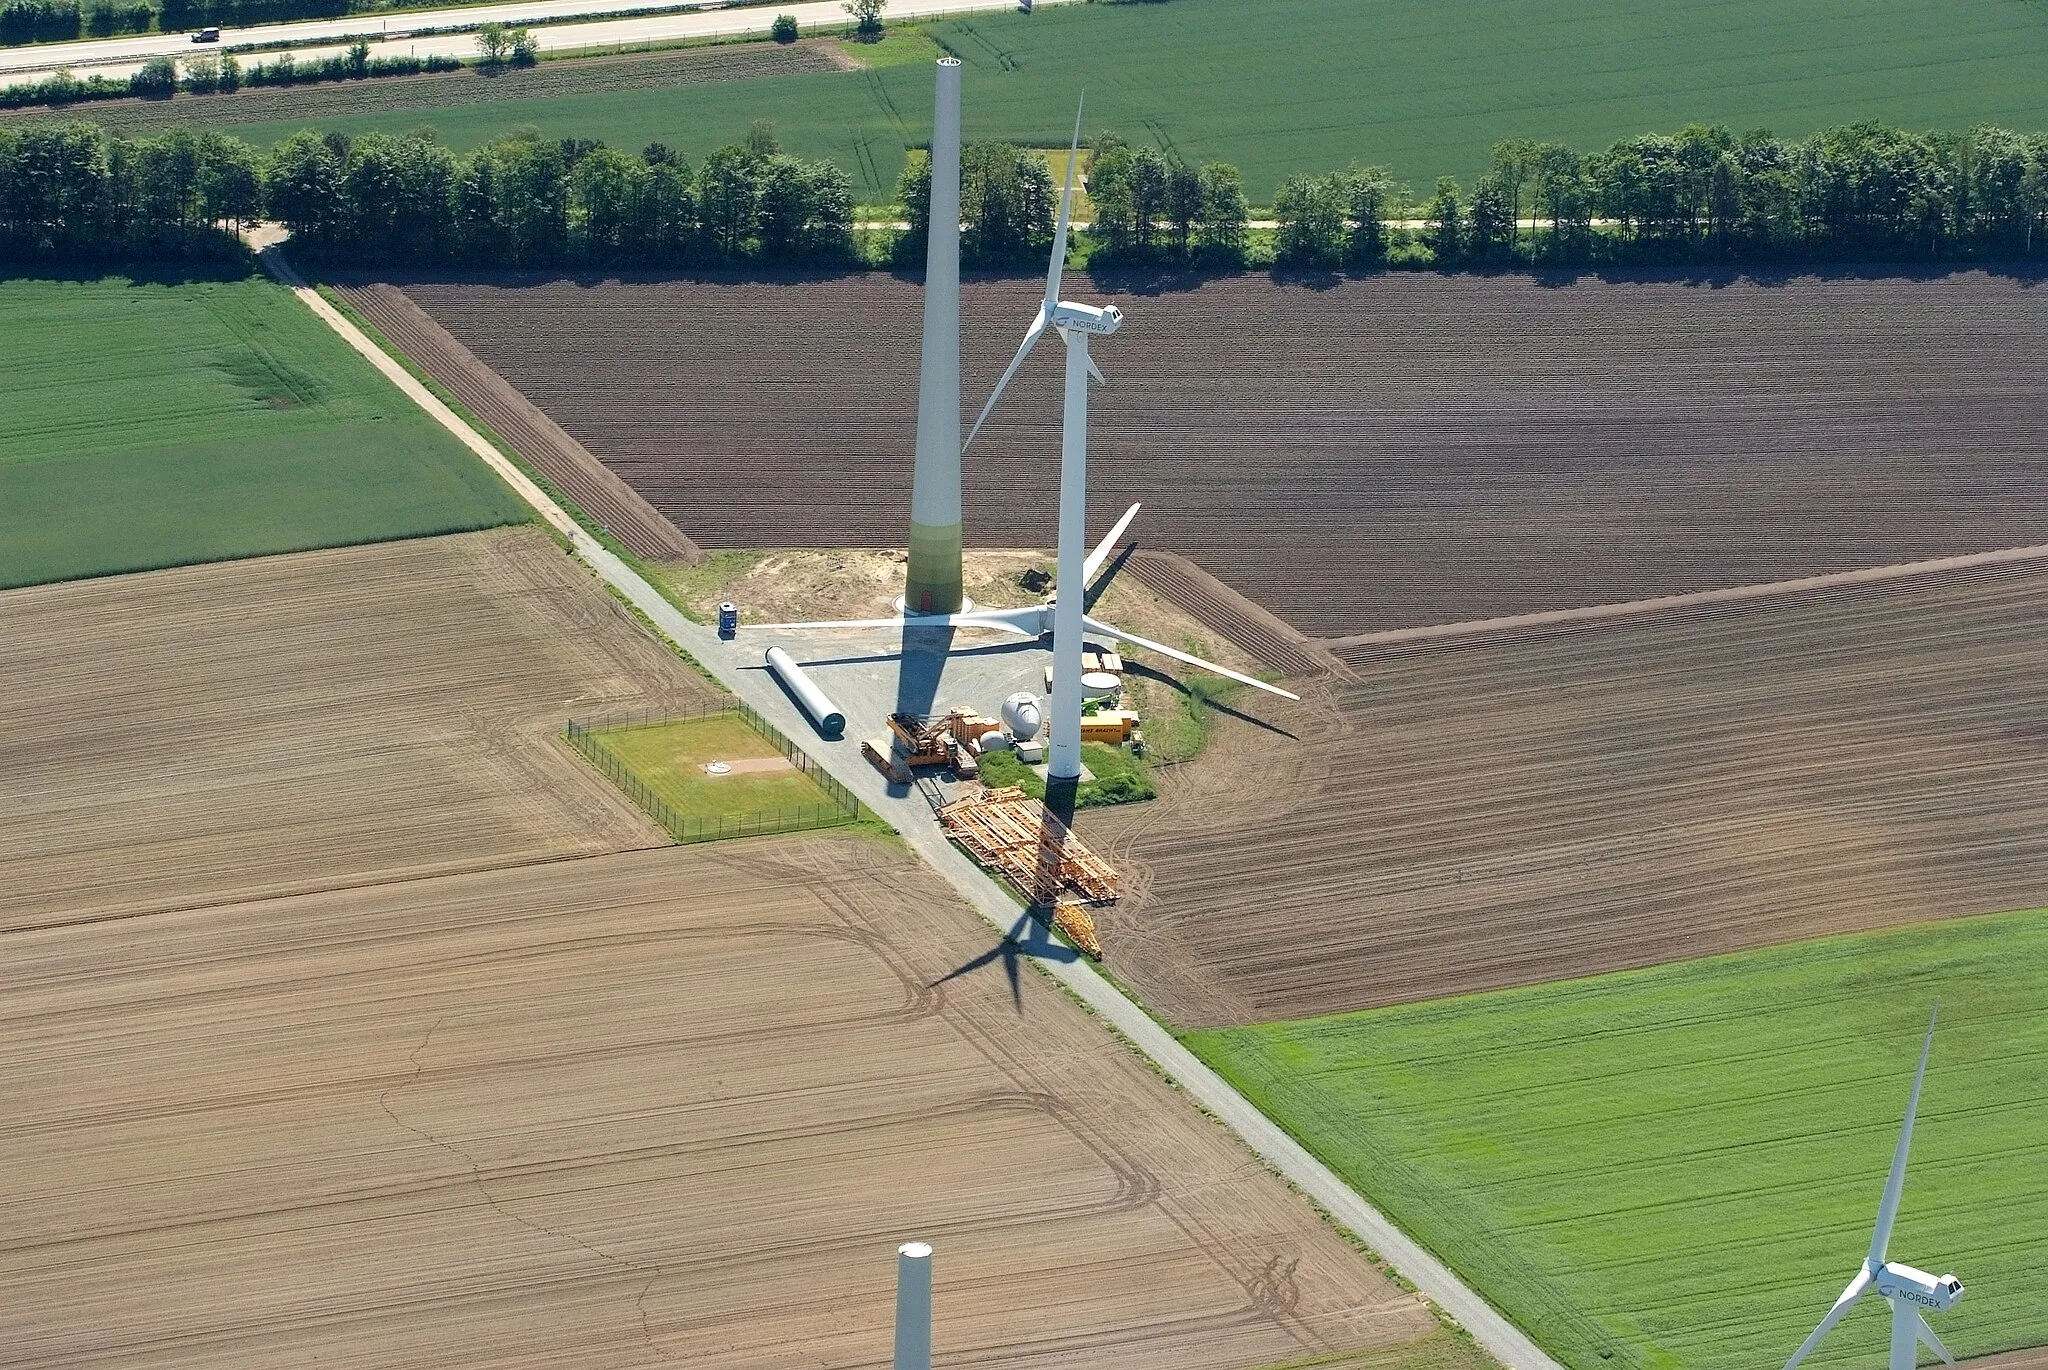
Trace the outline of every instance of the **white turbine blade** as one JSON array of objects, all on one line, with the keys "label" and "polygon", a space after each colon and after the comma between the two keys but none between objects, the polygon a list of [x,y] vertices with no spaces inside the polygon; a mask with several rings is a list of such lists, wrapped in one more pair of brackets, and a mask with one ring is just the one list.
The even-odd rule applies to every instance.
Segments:
[{"label": "white turbine blade", "polygon": [[752,631],[765,630],[809,630],[846,628],[850,629],[895,627],[904,624],[903,616],[898,617],[855,620],[798,622],[744,625],[744,629]]},{"label": "white turbine blade", "polygon": [[1042,308],[1026,333],[1018,351],[999,381],[962,445],[963,455],[991,413],[997,402],[1037,342],[1045,334],[1050,313]]},{"label": "white turbine blade", "polygon": [[1142,505],[1135,502],[1127,510],[1112,529],[1100,542],[1084,561],[1083,574],[1084,582],[1092,584],[1098,571],[1110,554],[1115,545],[1133,521]]},{"label": "white turbine blade", "polygon": [[1874,1272],[1867,1266],[1859,1269],[1822,1321],[1787,1362],[1783,1370],[1792,1370],[1804,1359],[1868,1289],[1874,1281]]},{"label": "white turbine blade", "polygon": [[1090,616],[1084,616],[1083,623],[1089,629],[1230,679],[1291,700],[1299,700],[1299,696],[1280,687],[1162,644],[1116,628]]},{"label": "white turbine blade", "polygon": [[1912,1132],[1931,1046],[1938,1006],[1931,1016],[1902,1129],[1892,1162],[1869,1252],[1869,1261],[1872,1265],[1881,1264],[1886,1258],[1889,1235],[1900,1203]]},{"label": "white turbine blade", "polygon": [[1089,375],[1098,385],[1106,386],[1106,379],[1090,354],[1084,353],[1084,357]]},{"label": "white turbine blade", "polygon": [[870,619],[742,625],[747,631],[899,628],[906,626],[914,628],[998,628],[1033,637],[1029,632],[1004,621],[968,613],[947,615],[912,615]]},{"label": "white turbine blade", "polygon": [[1072,188],[1078,159],[1078,145],[1082,122],[1083,98],[1077,105],[1077,115],[1072,145],[1063,188],[1058,222],[1049,265],[1044,302],[1044,312],[1048,318],[1057,304],[1068,238]]},{"label": "white turbine blade", "polygon": [[1915,1315],[1917,1335],[1945,1364],[1954,1365],[1955,1359],[1936,1335],[1931,1327],[1916,1310]]},{"label": "white turbine blade", "polygon": [[1038,635],[1005,618],[988,617],[972,614],[956,614],[948,617],[949,626],[964,628],[980,628],[1004,631],[1028,638],[1034,638]]}]

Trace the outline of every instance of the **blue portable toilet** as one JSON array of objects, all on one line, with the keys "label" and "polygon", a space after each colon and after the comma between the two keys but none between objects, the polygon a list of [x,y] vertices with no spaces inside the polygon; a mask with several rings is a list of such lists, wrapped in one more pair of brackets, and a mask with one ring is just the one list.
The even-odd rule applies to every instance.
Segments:
[{"label": "blue portable toilet", "polygon": [[721,602],[718,607],[717,630],[719,637],[730,640],[735,637],[739,620],[739,611],[732,602]]}]

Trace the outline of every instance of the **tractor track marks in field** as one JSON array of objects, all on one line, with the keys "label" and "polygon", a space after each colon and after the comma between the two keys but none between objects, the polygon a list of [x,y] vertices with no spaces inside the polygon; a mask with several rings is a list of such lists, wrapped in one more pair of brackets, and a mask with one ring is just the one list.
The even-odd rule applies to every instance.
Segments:
[{"label": "tractor track marks in field", "polygon": [[1224,721],[1209,754],[1164,776],[1165,815],[1091,813],[1083,831],[1144,870],[1143,893],[1104,920],[1122,975],[1168,1020],[1191,1027],[1286,1019],[1632,967],[1820,935],[2039,903],[2048,731],[2029,721],[2048,711],[2048,567],[2018,565],[1507,635],[1344,649],[1345,675],[1303,687],[1304,703],[1260,711],[1300,740]]},{"label": "tractor track marks in field", "polygon": [[517,529],[273,557],[11,591],[1,595],[10,629],[0,644],[0,671],[19,684],[0,706],[11,745],[0,766],[11,821],[0,831],[0,932],[64,921],[120,921],[140,913],[537,861],[659,843],[661,835],[554,738],[568,713],[596,708],[692,706],[710,697],[702,677],[659,647],[540,531]]},{"label": "tractor track marks in field", "polygon": [[0,1243],[0,1291],[13,1315],[15,1350],[45,1358],[144,1353],[160,1364],[230,1366],[329,1356],[368,1366],[451,1358],[478,1365],[626,1365],[658,1357],[736,1365],[867,1365],[887,1355],[891,1246],[914,1235],[941,1245],[940,1339],[968,1362],[1050,1367],[1084,1349],[1134,1367],[1247,1366],[1415,1345],[1424,1361],[1442,1336],[1427,1310],[1374,1273],[1281,1184],[1038,976],[1023,977],[1020,1015],[998,970],[953,980],[910,1015],[902,995],[981,951],[982,934],[926,871],[879,844],[836,837],[646,851],[160,916],[140,941],[103,925],[30,929],[10,940],[0,1038],[16,1080],[0,1196],[22,1219]]},{"label": "tractor track marks in field", "polygon": [[[1098,528],[1126,503],[1143,499],[1139,544],[1178,552],[1310,637],[1329,637],[1717,588],[2042,542],[2048,482],[2036,457],[2042,408],[2037,377],[2048,361],[2048,301],[2030,276],[1960,272],[1920,276],[1580,280],[1394,274],[1314,288],[1257,277],[1206,280],[1185,291],[1076,280],[1075,290],[1120,303],[1129,323],[1101,352],[1110,383],[1092,402],[1091,495]],[[835,279],[403,278],[405,292],[705,547],[901,545],[907,513],[921,298],[917,282],[864,273]],[[982,544],[1038,545],[1051,540],[1058,442],[1058,366],[1029,365],[967,459],[967,536]],[[963,389],[971,409],[1006,363],[1037,286],[1024,281],[969,280],[963,294]]]},{"label": "tractor track marks in field", "polygon": [[702,561],[703,555],[693,542],[542,412],[486,366],[397,289],[370,280],[351,278],[338,288],[345,300],[415,363],[516,450],[522,459],[634,554],[653,560]]}]

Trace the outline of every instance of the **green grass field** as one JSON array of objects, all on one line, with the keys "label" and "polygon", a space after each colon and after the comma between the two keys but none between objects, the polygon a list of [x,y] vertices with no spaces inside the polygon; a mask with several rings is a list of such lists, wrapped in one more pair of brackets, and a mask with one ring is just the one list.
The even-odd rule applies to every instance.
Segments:
[{"label": "green grass field", "polygon": [[[1587,151],[1618,137],[1702,120],[1793,135],[1862,118],[1957,130],[1985,120],[2028,129],[2048,126],[2048,6],[2031,0],[1717,0],[1680,6],[1641,0],[1478,0],[1450,9],[1426,0],[1177,0],[1165,5],[1086,5],[945,21],[928,30],[966,62],[966,133],[1064,145],[1071,131],[1074,91],[1088,91],[1088,130],[1110,127],[1193,159],[1237,162],[1257,203],[1288,173],[1382,162],[1419,188],[1441,173],[1470,178],[1485,168],[1493,142],[1511,136],[1565,140]],[[931,76],[920,60],[860,72],[806,75],[331,119],[336,126],[402,131],[427,121],[453,146],[470,147],[524,123],[634,149],[660,139],[697,160],[762,117],[773,120],[791,152],[839,161],[865,199],[890,198],[908,146],[929,138]],[[298,125],[273,119],[234,130],[265,145]]]},{"label": "green grass field", "polygon": [[[1892,1256],[1937,1272],[1953,1270],[1969,1288],[1961,1304],[1929,1319],[1959,1357],[2048,1342],[2048,1308],[2036,1266],[2048,1239],[2048,912],[2029,912],[1825,940],[1623,974],[1343,1016],[1188,1035],[1187,1043],[1575,1370],[1613,1367],[1766,1370],[1782,1364],[1839,1293],[1866,1250],[1930,1004],[1943,1005]],[[1837,1328],[1813,1364],[1881,1365],[1889,1320],[1875,1298]]]},{"label": "green grass field", "polygon": [[[590,738],[685,820],[692,823],[725,818],[751,818],[800,810],[827,811],[833,808],[830,799],[810,777],[787,763],[782,752],[736,714],[719,714],[703,718],[594,730]],[[703,767],[714,760],[735,765],[733,773],[708,775]],[[748,770],[744,762],[775,763],[772,769]]]},{"label": "green grass field", "polygon": [[0,587],[469,529],[520,521],[528,512],[486,467],[427,418],[282,288],[259,278],[163,278],[0,279],[0,371],[7,376],[7,422],[0,430]]}]

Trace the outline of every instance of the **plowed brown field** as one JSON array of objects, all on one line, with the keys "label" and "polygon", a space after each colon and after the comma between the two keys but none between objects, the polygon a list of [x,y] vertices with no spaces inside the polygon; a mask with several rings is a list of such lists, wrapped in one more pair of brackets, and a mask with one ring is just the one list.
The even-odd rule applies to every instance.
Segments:
[{"label": "plowed brown field", "polygon": [[1285,1363],[1470,1370],[1484,1363],[1358,1256],[1297,1197],[1036,974],[1023,972],[1017,1008],[996,966],[942,981],[987,942],[933,875],[875,842],[843,841],[657,850],[7,935],[0,963],[0,1056],[8,1065],[0,1293],[8,1328],[0,1364],[615,1366],[675,1361],[724,1367],[879,1366],[888,1362],[895,1244],[916,1237],[936,1243],[936,1342],[946,1365],[1248,1367]]},{"label": "plowed brown field", "polygon": [[[1145,500],[1139,539],[1180,553],[1313,637],[1591,604],[2041,542],[2048,523],[2048,466],[2038,460],[2048,353],[2048,294],[2033,280],[1964,273],[1931,278],[1615,282],[1391,275],[1316,290],[1254,278],[1213,281],[1179,294],[1121,295],[1074,281],[1082,298],[1115,298],[1128,322],[1095,350],[1110,382],[1093,401],[1091,493],[1098,528],[1130,500]],[[916,283],[877,274],[811,282],[527,281],[407,283],[430,313],[705,547],[901,545],[905,536],[922,296]],[[1036,356],[968,458],[969,538],[985,545],[1041,545],[1053,536],[1059,360]],[[1031,315],[1034,284],[970,282],[963,301],[965,407],[976,410]]]},{"label": "plowed brown field", "polygon": [[699,675],[651,641],[584,570],[534,528],[275,557],[16,590],[0,596],[0,738],[0,930],[650,845],[666,839],[555,738],[570,712],[704,700],[712,691]]},{"label": "plowed brown field", "polygon": [[1291,713],[1262,709],[1287,735],[1225,720],[1209,752],[1163,778],[1158,804],[1086,816],[1082,831],[1133,870],[1138,893],[1101,921],[1119,975],[1172,1022],[1192,1027],[1284,1019],[1639,966],[1815,935],[2042,904],[2048,832],[2048,570],[2038,563],[1503,636],[1346,651],[1356,678],[1319,681]]}]

